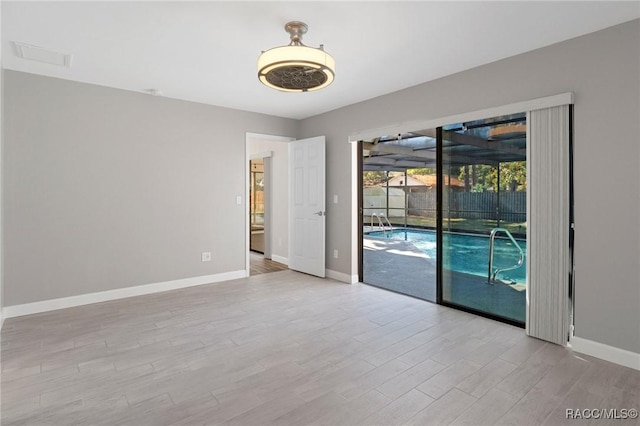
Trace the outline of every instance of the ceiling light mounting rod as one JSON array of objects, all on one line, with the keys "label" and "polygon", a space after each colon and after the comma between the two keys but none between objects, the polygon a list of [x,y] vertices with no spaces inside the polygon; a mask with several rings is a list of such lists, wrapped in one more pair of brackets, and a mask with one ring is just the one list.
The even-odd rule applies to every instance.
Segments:
[{"label": "ceiling light mounting rod", "polygon": [[284,28],[290,35],[290,41],[291,39],[290,45],[303,46],[302,39],[303,35],[307,33],[308,27],[304,22],[296,21],[291,21],[286,24]]}]

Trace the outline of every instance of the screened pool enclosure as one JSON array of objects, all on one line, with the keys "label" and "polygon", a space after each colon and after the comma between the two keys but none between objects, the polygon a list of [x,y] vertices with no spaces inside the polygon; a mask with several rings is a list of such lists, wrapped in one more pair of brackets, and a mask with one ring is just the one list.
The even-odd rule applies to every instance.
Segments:
[{"label": "screened pool enclosure", "polygon": [[383,137],[361,143],[361,217],[362,233],[361,280],[366,283],[412,296],[453,306],[523,326],[525,319],[526,285],[527,192],[526,114],[522,113],[462,123],[455,123],[435,129]]}]

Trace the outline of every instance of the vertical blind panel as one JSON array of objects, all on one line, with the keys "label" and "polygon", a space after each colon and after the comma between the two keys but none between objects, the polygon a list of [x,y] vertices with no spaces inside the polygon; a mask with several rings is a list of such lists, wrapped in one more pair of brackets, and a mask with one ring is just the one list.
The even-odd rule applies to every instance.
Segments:
[{"label": "vertical blind panel", "polygon": [[569,289],[570,261],[569,244],[570,218],[569,105],[529,111],[528,124],[528,187],[529,196],[528,205],[528,282],[526,330],[528,335],[565,346],[568,340],[569,322]]}]

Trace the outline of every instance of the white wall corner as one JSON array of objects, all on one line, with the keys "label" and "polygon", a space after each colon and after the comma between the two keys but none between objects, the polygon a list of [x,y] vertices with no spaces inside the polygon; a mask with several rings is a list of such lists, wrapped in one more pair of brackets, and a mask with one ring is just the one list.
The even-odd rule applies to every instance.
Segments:
[{"label": "white wall corner", "polygon": [[2,318],[9,318],[45,312],[96,303],[155,293],[196,286],[231,280],[245,277],[246,270],[239,270],[222,273],[149,284],[80,295],[4,307]]},{"label": "white wall corner", "polygon": [[640,370],[640,354],[623,349],[611,346],[579,337],[572,336],[568,346],[575,352],[584,354],[617,364],[637,370]]},{"label": "white wall corner", "polygon": [[332,270],[328,269],[325,269],[325,273],[326,277],[339,281],[344,282],[349,284],[353,284],[358,282],[358,276],[356,275],[351,275]]}]

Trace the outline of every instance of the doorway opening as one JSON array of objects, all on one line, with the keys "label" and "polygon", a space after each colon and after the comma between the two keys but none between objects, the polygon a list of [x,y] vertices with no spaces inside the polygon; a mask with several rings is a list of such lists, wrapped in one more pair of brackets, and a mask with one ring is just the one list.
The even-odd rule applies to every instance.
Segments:
[{"label": "doorway opening", "polygon": [[265,249],[265,223],[264,216],[265,210],[264,195],[265,193],[264,188],[265,184],[264,173],[264,163],[263,159],[258,159],[254,160],[250,160],[249,169],[250,169],[249,186],[249,213],[250,235],[250,251],[264,255]]},{"label": "doorway opening", "polygon": [[268,187],[269,181],[267,175],[270,174],[270,157],[265,158],[258,158],[250,160],[249,165],[249,223],[250,275],[256,275],[273,272],[276,272],[287,269],[286,265],[275,261],[271,259],[271,221],[269,220],[270,212],[270,203],[269,196],[272,189]]},{"label": "doorway opening", "polygon": [[287,269],[288,261],[288,217],[287,213],[288,197],[288,142],[294,138],[261,134],[246,133],[246,184],[245,188],[246,210],[246,264],[245,268],[247,276],[279,271]]}]

